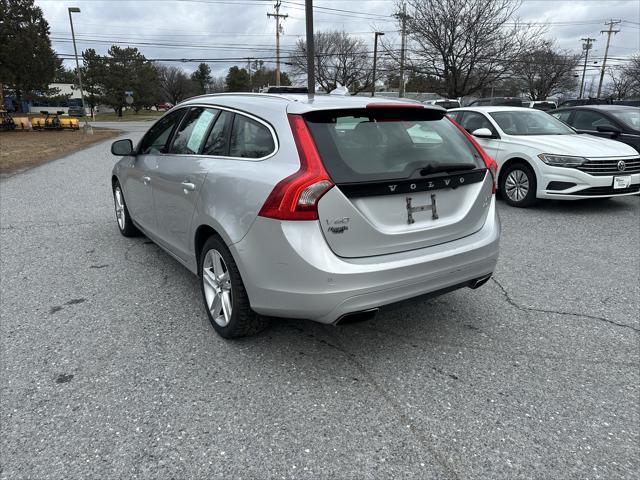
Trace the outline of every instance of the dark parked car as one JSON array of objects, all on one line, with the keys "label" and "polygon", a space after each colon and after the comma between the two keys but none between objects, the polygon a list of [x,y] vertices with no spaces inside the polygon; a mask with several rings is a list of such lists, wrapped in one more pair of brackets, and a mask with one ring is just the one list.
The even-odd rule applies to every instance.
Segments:
[{"label": "dark parked car", "polygon": [[552,101],[523,101],[523,107],[535,109],[545,111],[549,111],[557,108],[557,104]]},{"label": "dark parked car", "polygon": [[555,109],[548,113],[572,127],[580,133],[586,133],[623,142],[633,147],[640,153],[640,108],[636,107],[619,105],[591,105]]},{"label": "dark parked car", "polygon": [[613,102],[614,105],[618,105],[629,106],[640,107],[640,100],[617,100]]},{"label": "dark parked car", "polygon": [[522,107],[523,105],[521,98],[513,97],[493,97],[489,98],[481,98],[474,101],[466,106],[509,106]]},{"label": "dark parked car", "polygon": [[579,106],[586,105],[608,105],[612,104],[612,100],[607,98],[582,98],[580,99],[570,99],[563,102],[559,106],[559,108]]},{"label": "dark parked car", "polygon": [[461,106],[460,102],[457,100],[443,99],[441,100],[429,100],[424,102],[425,104],[439,106],[447,110],[455,108],[460,108]]}]

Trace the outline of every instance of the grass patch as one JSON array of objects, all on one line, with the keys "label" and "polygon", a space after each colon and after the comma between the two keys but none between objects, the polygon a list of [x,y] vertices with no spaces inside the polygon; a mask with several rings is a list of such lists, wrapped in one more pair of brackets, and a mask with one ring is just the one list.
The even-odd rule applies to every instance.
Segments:
[{"label": "grass patch", "polygon": [[158,118],[166,112],[161,111],[149,110],[142,110],[137,113],[131,110],[123,111],[123,117],[118,117],[116,113],[114,112],[96,113],[94,121],[98,122],[103,121],[141,121]]},{"label": "grass patch", "polygon": [[83,149],[91,145],[122,134],[118,131],[105,129],[94,129],[94,135],[87,135],[81,130],[39,131],[6,131],[0,132],[0,174],[6,175],[18,172],[50,161]]}]

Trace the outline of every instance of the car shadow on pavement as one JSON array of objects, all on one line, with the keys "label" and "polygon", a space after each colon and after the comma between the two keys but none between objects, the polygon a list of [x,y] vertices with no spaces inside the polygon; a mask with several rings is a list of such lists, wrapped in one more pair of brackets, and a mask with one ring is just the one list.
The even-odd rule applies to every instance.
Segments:
[{"label": "car shadow on pavement", "polygon": [[[566,214],[572,215],[577,213],[596,214],[611,212],[616,212],[633,208],[628,202],[622,202],[615,198],[593,198],[595,199],[573,200],[568,201],[556,200],[538,200],[535,205],[526,209],[520,209],[508,206],[503,200],[500,199],[501,207],[507,209],[542,212]],[[636,201],[640,198],[636,196]]]}]

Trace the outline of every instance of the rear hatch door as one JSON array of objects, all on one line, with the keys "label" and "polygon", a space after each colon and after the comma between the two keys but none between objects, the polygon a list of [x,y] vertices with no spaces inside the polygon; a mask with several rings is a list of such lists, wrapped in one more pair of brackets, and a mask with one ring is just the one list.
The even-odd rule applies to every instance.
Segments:
[{"label": "rear hatch door", "polygon": [[492,195],[493,180],[477,150],[445,115],[443,110],[423,107],[391,108],[384,106],[359,109],[316,111],[305,114],[305,118],[327,171],[336,185],[321,198],[318,204],[319,219],[326,241],[335,254],[342,257],[362,257],[396,253],[449,242],[473,234],[484,225]]}]

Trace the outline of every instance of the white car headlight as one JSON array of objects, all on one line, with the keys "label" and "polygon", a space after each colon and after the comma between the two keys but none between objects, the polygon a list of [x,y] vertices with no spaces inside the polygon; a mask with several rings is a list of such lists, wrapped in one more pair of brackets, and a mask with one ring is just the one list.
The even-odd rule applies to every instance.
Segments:
[{"label": "white car headlight", "polygon": [[583,157],[566,156],[562,155],[544,154],[537,155],[541,160],[547,164],[552,166],[571,167],[575,167],[580,166],[587,162],[587,159]]}]

